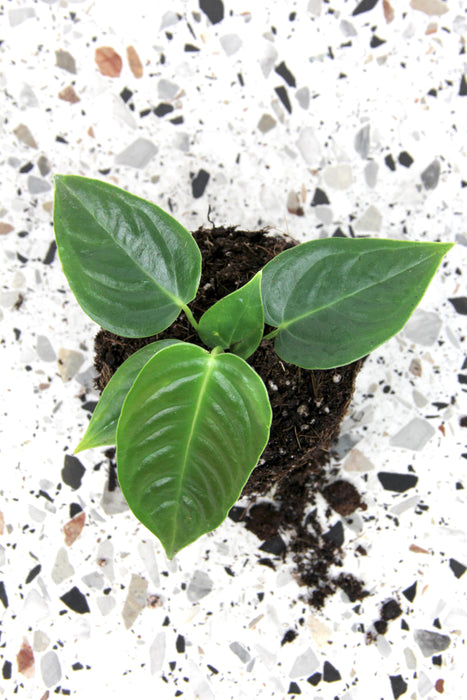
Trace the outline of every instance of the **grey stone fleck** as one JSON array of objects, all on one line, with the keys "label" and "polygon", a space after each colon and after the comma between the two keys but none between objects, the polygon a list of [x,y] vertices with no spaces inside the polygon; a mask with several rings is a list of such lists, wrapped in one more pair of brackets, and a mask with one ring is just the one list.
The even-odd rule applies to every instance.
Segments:
[{"label": "grey stone fleck", "polygon": [[415,508],[419,502],[420,498],[418,494],[414,496],[409,498],[404,498],[393,506],[391,507],[390,512],[396,515],[400,515],[404,512],[412,508]]},{"label": "grey stone fleck", "polygon": [[90,588],[93,588],[98,590],[102,590],[104,586],[104,578],[102,574],[98,572],[92,572],[82,577],[82,581]]},{"label": "grey stone fleck", "polygon": [[176,12],[168,10],[162,16],[160,29],[162,30],[174,25],[177,24],[180,19]]},{"label": "grey stone fleck", "polygon": [[197,569],[194,573],[187,590],[187,596],[189,601],[193,603],[197,602],[209,594],[213,587],[213,582],[206,572]]},{"label": "grey stone fleck", "polygon": [[355,228],[362,231],[380,232],[382,225],[382,216],[380,212],[374,205],[370,205],[359,220],[355,224]]},{"label": "grey stone fleck", "polygon": [[305,86],[300,88],[295,92],[295,96],[301,108],[305,110],[308,110],[310,102],[310,92],[308,87]]},{"label": "grey stone fleck", "polygon": [[460,244],[460,245],[467,246],[467,235],[461,233],[457,233],[455,238],[456,242]]},{"label": "grey stone fleck", "polygon": [[220,42],[223,49],[227,56],[230,56],[238,52],[241,47],[243,43],[240,37],[236,34],[228,34],[220,37]]},{"label": "grey stone fleck", "polygon": [[383,658],[388,658],[391,654],[391,646],[384,635],[378,634],[376,641],[376,645],[379,652]]},{"label": "grey stone fleck", "polygon": [[115,157],[115,162],[120,165],[124,165],[136,168],[142,168],[146,166],[158,151],[157,147],[150,140],[143,138],[139,138],[131,144],[119,154]]},{"label": "grey stone fleck", "polygon": [[354,143],[354,147],[357,152],[362,158],[366,159],[369,155],[370,143],[370,124],[365,124],[357,133],[355,137]]},{"label": "grey stone fleck", "polygon": [[29,192],[32,194],[39,194],[47,192],[51,190],[51,184],[45,180],[36,176],[30,175],[27,180]]},{"label": "grey stone fleck", "polygon": [[40,666],[42,679],[46,687],[50,688],[58,684],[61,678],[62,673],[59,659],[57,655],[53,650],[45,653],[41,659]]},{"label": "grey stone fleck", "polygon": [[418,675],[418,681],[417,688],[419,693],[421,697],[423,697],[432,690],[433,686],[432,682],[426,674],[421,670]]},{"label": "grey stone fleck", "polygon": [[250,662],[248,664],[245,671],[250,672],[253,670],[255,663],[256,659],[254,658],[252,658]]},{"label": "grey stone fleck", "polygon": [[29,147],[34,148],[38,147],[36,142],[31,132],[27,126],[23,124],[19,124],[13,131],[19,141]]},{"label": "grey stone fleck", "polygon": [[98,597],[96,602],[101,613],[104,616],[108,615],[116,606],[116,601],[111,595],[102,596]]},{"label": "grey stone fleck", "polygon": [[57,357],[50,341],[45,335],[37,335],[37,353],[42,361],[43,360],[45,362],[55,362]]},{"label": "grey stone fleck", "polygon": [[347,20],[342,20],[340,24],[340,28],[345,37],[353,37],[357,36],[357,31],[352,23]]},{"label": "grey stone fleck", "polygon": [[360,437],[346,433],[340,435],[337,441],[333,446],[332,451],[338,460],[342,460],[347,454],[361,439]]},{"label": "grey stone fleck", "polygon": [[315,166],[318,166],[321,158],[321,147],[319,142],[312,127],[304,127],[300,132],[296,145],[301,155],[307,164]]},{"label": "grey stone fleck", "polygon": [[344,190],[349,188],[353,182],[353,173],[350,164],[342,163],[337,165],[327,167],[324,171],[324,180],[328,186],[338,190]]},{"label": "grey stone fleck", "polygon": [[101,501],[101,507],[107,515],[113,515],[127,511],[129,508],[127,503],[120,488],[116,487],[113,491],[109,491],[108,486],[108,481],[106,481],[103,494]]},{"label": "grey stone fleck", "polygon": [[439,161],[435,159],[421,174],[421,179],[426,190],[430,190],[435,189],[438,184],[441,168]]},{"label": "grey stone fleck", "polygon": [[416,657],[412,650],[408,647],[404,648],[404,653],[406,661],[407,666],[409,670],[415,670],[417,666],[417,662]]},{"label": "grey stone fleck", "polygon": [[369,161],[366,165],[364,170],[364,174],[365,180],[369,188],[373,188],[376,186],[379,167],[376,161]]},{"label": "grey stone fleck", "polygon": [[157,89],[159,99],[166,100],[174,99],[180,90],[179,86],[175,83],[166,79],[161,79],[158,83]]},{"label": "grey stone fleck", "polygon": [[84,358],[83,354],[77,351],[63,348],[60,348],[58,354],[58,365],[60,374],[64,382],[70,381],[76,374],[84,362]]},{"label": "grey stone fleck", "polygon": [[310,675],[320,666],[318,659],[310,647],[303,653],[297,657],[289,674],[290,678],[297,678]]},{"label": "grey stone fleck", "polygon": [[328,225],[332,223],[334,217],[333,212],[331,208],[325,205],[317,205],[314,209],[314,213],[317,218],[323,223]]},{"label": "grey stone fleck", "polygon": [[420,648],[425,658],[444,651],[450,646],[451,641],[450,636],[436,632],[419,629],[414,631],[414,637],[415,641]]},{"label": "grey stone fleck", "polygon": [[155,587],[159,587],[160,583],[160,580],[154,546],[152,541],[142,541],[138,546],[138,550],[141,558],[148,572],[151,581]]},{"label": "grey stone fleck", "polygon": [[238,656],[243,663],[247,663],[251,659],[251,655],[243,645],[238,642],[233,642],[229,645],[232,652]]},{"label": "grey stone fleck", "polygon": [[271,72],[276,64],[278,57],[278,53],[272,43],[266,42],[263,55],[260,60],[260,64],[264,77],[268,77]]},{"label": "grey stone fleck", "polygon": [[114,573],[113,561],[114,557],[114,550],[112,542],[109,540],[103,540],[99,545],[97,555],[97,563],[103,573],[110,582],[113,582],[115,578]]},{"label": "grey stone fleck", "polygon": [[31,504],[29,504],[28,507],[28,511],[30,518],[36,522],[40,523],[44,522],[45,518],[46,518],[46,514],[44,511],[40,510]]},{"label": "grey stone fleck", "polygon": [[26,7],[12,9],[8,11],[9,22],[11,27],[15,27],[21,24],[28,19],[32,18],[36,16],[36,12],[34,8]]},{"label": "grey stone fleck", "polygon": [[74,569],[69,561],[68,554],[65,547],[61,547],[57,553],[54,565],[51,574],[52,581],[57,585],[74,575]]},{"label": "grey stone fleck", "polygon": [[321,15],[322,7],[322,0],[309,0],[308,6],[307,8],[310,13],[314,16],[319,16]]},{"label": "grey stone fleck", "polygon": [[127,596],[123,609],[122,615],[126,629],[130,629],[136,620],[140,612],[146,605],[148,583],[145,578],[135,574],[132,574]]},{"label": "grey stone fleck", "polygon": [[21,105],[26,108],[35,108],[39,106],[39,102],[31,86],[25,83],[24,82],[20,93],[20,97]]},{"label": "grey stone fleck", "polygon": [[166,635],[164,631],[160,631],[156,636],[149,649],[150,663],[150,671],[152,675],[158,673],[162,670],[165,656],[166,646]]},{"label": "grey stone fleck", "polygon": [[78,383],[82,386],[88,391],[94,391],[94,380],[97,375],[96,369],[92,366],[89,366],[85,371],[77,374],[75,378]]},{"label": "grey stone fleck", "polygon": [[277,122],[270,114],[264,113],[260,119],[258,123],[258,128],[262,133],[266,133],[275,127]]},{"label": "grey stone fleck", "polygon": [[390,440],[390,445],[396,447],[400,447],[411,450],[418,451],[422,450],[423,448],[436,433],[435,428],[424,419],[415,417],[395,435]]},{"label": "grey stone fleck", "polygon": [[190,143],[189,136],[186,132],[178,132],[174,135],[173,143],[174,147],[181,151],[186,153],[189,152],[190,147]]},{"label": "grey stone fleck", "polygon": [[434,344],[438,338],[442,325],[442,319],[435,313],[422,310],[416,310],[404,328],[404,335],[410,340],[424,346],[430,346]]},{"label": "grey stone fleck", "polygon": [[46,633],[40,630],[35,630],[33,636],[33,640],[32,644],[33,650],[39,653],[43,652],[48,646],[50,644],[50,640]]},{"label": "grey stone fleck", "polygon": [[120,97],[116,95],[112,95],[109,102],[111,106],[112,115],[119,121],[132,129],[136,129],[137,123],[135,118],[127,105],[123,101]]},{"label": "grey stone fleck", "polygon": [[49,161],[45,155],[41,155],[38,160],[37,163],[39,168],[40,174],[44,177],[49,174],[51,170],[51,166]]},{"label": "grey stone fleck", "polygon": [[413,391],[413,397],[415,405],[419,408],[423,408],[424,407],[428,404],[428,400],[422,393],[415,389]]},{"label": "grey stone fleck", "polygon": [[73,74],[77,74],[76,65],[74,57],[67,51],[59,49],[61,50],[55,51],[56,61],[56,66]]}]

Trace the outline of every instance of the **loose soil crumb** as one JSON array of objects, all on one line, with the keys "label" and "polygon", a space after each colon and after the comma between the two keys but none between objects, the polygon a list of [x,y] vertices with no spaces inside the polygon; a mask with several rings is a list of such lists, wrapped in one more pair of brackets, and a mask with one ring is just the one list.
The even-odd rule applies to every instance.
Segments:
[{"label": "loose soil crumb", "polygon": [[[353,602],[368,595],[361,582],[349,574],[331,575],[331,567],[342,566],[342,550],[337,544],[324,537],[323,527],[314,508],[317,494],[321,493],[335,511],[344,516],[366,507],[354,486],[341,479],[331,483],[325,467],[332,442],[337,438],[340,425],[352,398],[356,377],[363,361],[332,370],[304,370],[282,361],[273,350],[273,341],[264,341],[248,361],[262,378],[267,388],[273,411],[273,418],[269,442],[241,495],[250,498],[250,506],[239,516],[237,507],[235,520],[240,520],[261,539],[275,542],[271,548],[263,547],[263,551],[272,552],[282,534],[286,534],[287,548],[296,563],[298,583],[310,588],[309,604],[320,608],[328,596],[341,588]],[[269,236],[266,231],[247,232],[229,228],[214,228],[210,229],[201,228],[193,234],[202,254],[203,267],[198,296],[189,306],[197,319],[218,300],[243,285],[272,258],[297,243],[291,239],[280,236]],[[162,333],[145,339],[127,339],[101,329],[95,338],[97,380],[96,385],[101,392],[117,368],[133,353],[148,343],[165,338],[174,338],[202,345],[196,333],[182,313],[172,326]],[[269,492],[273,486],[274,504],[254,502]],[[263,558],[260,562],[269,566],[273,562]]]}]

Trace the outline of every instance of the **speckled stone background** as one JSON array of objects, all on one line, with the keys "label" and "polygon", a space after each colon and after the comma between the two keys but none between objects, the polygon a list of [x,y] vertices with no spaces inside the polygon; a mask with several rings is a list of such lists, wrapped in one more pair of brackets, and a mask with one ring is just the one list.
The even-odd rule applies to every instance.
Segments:
[{"label": "speckled stone background", "polygon": [[[0,318],[1,455],[0,512],[0,697],[42,700],[62,695],[80,698],[294,698],[364,700],[463,698],[465,694],[467,607],[466,471],[467,385],[466,333],[467,91],[467,10],[463,0],[314,0],[243,3],[236,0],[111,1],[15,0],[0,4],[1,169],[0,224],[1,267]],[[214,222],[287,231],[300,240],[335,235],[457,241],[405,331],[374,353],[366,363],[332,463],[361,490],[369,509],[342,522],[344,569],[363,578],[371,595],[356,606],[339,593],[318,613],[309,608],[293,576],[291,562],[275,559],[276,571],[259,564],[261,541],[230,520],[168,562],[156,540],[131,515],[117,491],[107,491],[107,460],[101,449],[72,457],[97,397],[92,388],[94,324],[84,316],[68,288],[55,251],[51,218],[54,173],[79,174],[112,182],[171,210],[189,229]],[[380,634],[374,624],[388,598],[398,602],[403,613]]]}]

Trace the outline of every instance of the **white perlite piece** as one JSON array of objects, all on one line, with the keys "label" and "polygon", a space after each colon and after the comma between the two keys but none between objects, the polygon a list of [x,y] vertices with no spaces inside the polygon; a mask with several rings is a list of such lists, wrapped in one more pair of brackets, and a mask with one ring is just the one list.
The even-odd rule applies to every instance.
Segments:
[{"label": "white perlite piece", "polygon": [[395,435],[390,440],[390,445],[394,447],[401,447],[406,449],[418,451],[422,449],[434,435],[436,432],[435,428],[425,420],[417,417],[412,420]]}]

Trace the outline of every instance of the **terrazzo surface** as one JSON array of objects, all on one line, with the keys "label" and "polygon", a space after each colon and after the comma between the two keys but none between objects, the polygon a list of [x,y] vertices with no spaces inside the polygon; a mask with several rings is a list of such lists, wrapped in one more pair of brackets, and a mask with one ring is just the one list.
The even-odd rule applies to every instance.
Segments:
[{"label": "terrazzo surface", "polygon": [[[466,231],[467,9],[461,0],[385,0],[246,3],[217,0],[115,3],[110,1],[18,0],[0,4],[1,169],[0,234],[2,280],[0,295],[1,476],[0,493],[0,697],[42,699],[64,696],[94,698],[308,698],[315,700],[368,700],[465,698],[467,580],[466,495],[467,470]],[[362,579],[371,594],[357,605],[340,592],[318,612],[309,607],[293,576],[293,562],[270,555],[276,569],[261,565],[261,541],[230,519],[168,562],[157,540],[132,517],[118,490],[108,491],[108,459],[99,448],[72,457],[98,397],[93,389],[93,336],[98,328],[81,312],[63,276],[54,244],[51,217],[54,173],[85,175],[114,183],[169,210],[190,230],[214,222],[290,233],[300,241],[336,235],[456,242],[406,329],[371,356],[365,364],[331,464],[360,490],[368,509],[347,519],[332,514],[328,526],[339,524],[345,570]]]}]

